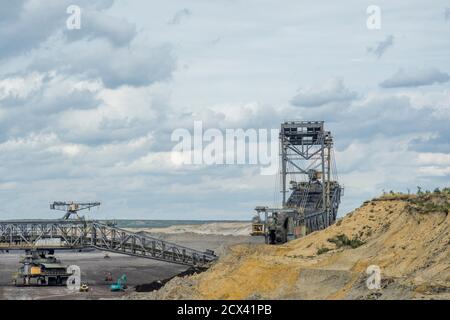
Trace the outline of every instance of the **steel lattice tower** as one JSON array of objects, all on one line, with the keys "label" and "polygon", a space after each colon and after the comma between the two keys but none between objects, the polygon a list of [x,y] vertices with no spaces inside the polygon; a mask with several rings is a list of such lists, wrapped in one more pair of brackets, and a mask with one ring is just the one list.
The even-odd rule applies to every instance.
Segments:
[{"label": "steel lattice tower", "polygon": [[[337,182],[332,180],[332,155],[333,139],[330,132],[324,130],[324,121],[288,121],[281,124],[280,139],[280,145],[282,192],[282,208],[298,209],[304,215],[309,229],[314,230],[321,229],[330,225],[335,221],[339,202],[341,189]],[[292,192],[288,198],[288,177],[291,177],[289,188]]]},{"label": "steel lattice tower", "polygon": [[[333,153],[333,139],[331,133],[325,130],[323,121],[287,121],[281,124],[280,139],[280,165],[282,204],[281,208],[272,208],[261,206],[256,207],[257,215],[253,221],[253,235],[265,235],[267,243],[282,243],[305,235],[314,231],[326,228],[335,222],[343,188],[338,184]],[[261,214],[264,214],[264,220],[262,220]]]}]

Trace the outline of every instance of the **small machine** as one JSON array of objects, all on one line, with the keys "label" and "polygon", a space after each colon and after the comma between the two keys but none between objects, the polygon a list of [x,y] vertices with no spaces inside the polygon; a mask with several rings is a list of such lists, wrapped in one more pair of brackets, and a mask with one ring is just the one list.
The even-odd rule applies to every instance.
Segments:
[{"label": "small machine", "polygon": [[84,284],[81,284],[79,291],[82,292],[87,293],[85,292],[89,292],[89,288],[90,289],[88,284],[86,283],[82,283]]},{"label": "small machine", "polygon": [[[256,229],[258,232],[252,232],[252,235],[257,236],[265,236],[265,242],[268,244],[274,244],[283,243],[300,237],[306,235],[306,229],[302,223],[303,221],[299,216],[299,211],[287,208],[284,209],[280,208],[258,207],[255,210],[257,211],[257,215],[253,218],[252,230]],[[254,221],[259,221],[255,225]]]},{"label": "small machine", "polygon": [[124,291],[127,287],[127,277],[126,275],[122,275],[117,281],[117,282],[112,284],[110,287],[111,291],[113,292],[117,292]]},{"label": "small machine", "polygon": [[112,282],[113,280],[112,273],[110,272],[106,272],[105,275],[104,281],[107,282]]},{"label": "small machine", "polygon": [[[252,226],[251,235],[254,236],[263,236],[265,233],[265,225],[262,220],[259,214],[252,218]],[[256,210],[260,210],[265,207],[257,207]]]},{"label": "small machine", "polygon": [[65,212],[64,217],[63,215],[62,220],[68,220],[72,218],[73,217],[80,220],[84,220],[84,217],[78,216],[78,212],[86,209],[90,210],[91,208],[100,206],[101,202],[93,202],[81,203],[70,201],[72,202],[56,201],[54,203],[50,204],[50,209],[54,210],[63,211]]}]

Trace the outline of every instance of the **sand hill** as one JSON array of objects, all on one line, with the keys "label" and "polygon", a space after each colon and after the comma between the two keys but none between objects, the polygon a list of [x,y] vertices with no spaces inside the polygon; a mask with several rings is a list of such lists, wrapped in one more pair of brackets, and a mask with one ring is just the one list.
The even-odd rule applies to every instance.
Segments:
[{"label": "sand hill", "polygon": [[[450,194],[443,192],[417,195],[405,195],[391,194],[367,202],[327,229],[310,234],[305,237],[279,246],[257,245],[237,245],[232,247],[208,271],[191,276],[174,278],[158,291],[142,294],[133,294],[132,298],[145,299],[433,299],[450,299],[450,231],[449,224]],[[381,271],[381,289],[369,290],[366,285],[367,276],[366,270],[369,265],[378,265]]]}]

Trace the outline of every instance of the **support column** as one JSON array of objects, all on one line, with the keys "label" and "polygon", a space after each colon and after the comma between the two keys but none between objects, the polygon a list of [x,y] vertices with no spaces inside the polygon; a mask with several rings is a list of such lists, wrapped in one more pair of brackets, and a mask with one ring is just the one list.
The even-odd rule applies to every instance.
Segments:
[{"label": "support column", "polygon": [[327,145],[327,221],[327,227],[330,223],[331,219],[330,214],[331,216],[331,142],[328,142]]},{"label": "support column", "polygon": [[[287,152],[286,147],[284,141],[284,133],[280,131],[280,145],[281,151],[282,169],[281,173],[282,179],[282,207],[285,207],[286,203],[286,192],[287,194],[286,187],[286,164]],[[283,127],[281,127],[281,130],[283,130]]]}]

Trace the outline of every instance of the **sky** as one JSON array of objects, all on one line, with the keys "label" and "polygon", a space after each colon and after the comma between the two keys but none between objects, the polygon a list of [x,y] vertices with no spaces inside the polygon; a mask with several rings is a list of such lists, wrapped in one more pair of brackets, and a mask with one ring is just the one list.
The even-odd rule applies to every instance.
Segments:
[{"label": "sky", "polygon": [[[423,1],[373,1],[223,0],[116,1],[112,0],[0,0],[0,219],[55,218],[61,213],[49,211],[49,203],[56,201],[102,201],[101,207],[88,213],[89,218],[145,219],[251,219],[256,205],[278,205],[280,200],[278,175],[260,175],[260,167],[253,165],[181,165],[170,160],[174,144],[170,135],[178,128],[192,129],[195,121],[202,121],[204,127],[222,130],[238,128],[247,129],[277,129],[284,120],[324,120],[327,129],[333,132],[339,181],[346,187],[339,214],[343,215],[384,191],[416,192],[418,186],[429,190],[450,185],[450,3],[438,0],[423,5]],[[79,28],[74,27],[73,12],[67,9],[74,5],[81,9]]]}]

